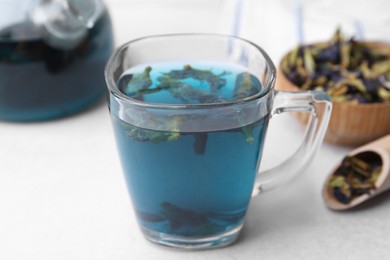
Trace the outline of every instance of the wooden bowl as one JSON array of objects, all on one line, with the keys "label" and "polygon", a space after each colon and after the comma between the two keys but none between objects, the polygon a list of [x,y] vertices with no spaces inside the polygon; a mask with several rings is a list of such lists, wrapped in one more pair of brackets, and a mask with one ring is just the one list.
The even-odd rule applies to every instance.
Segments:
[{"label": "wooden bowl", "polygon": [[[333,102],[333,108],[327,132],[324,139],[326,142],[343,145],[355,146],[359,146],[377,139],[390,133],[390,103],[380,103],[358,104]],[[284,74],[279,64],[276,83],[276,89],[287,91],[301,91],[299,87],[290,81]],[[302,122],[306,124],[308,117],[307,113],[298,113],[294,115]],[[385,50],[390,55],[390,45],[375,43],[376,46]],[[281,64],[288,54],[286,54],[282,59]]]}]

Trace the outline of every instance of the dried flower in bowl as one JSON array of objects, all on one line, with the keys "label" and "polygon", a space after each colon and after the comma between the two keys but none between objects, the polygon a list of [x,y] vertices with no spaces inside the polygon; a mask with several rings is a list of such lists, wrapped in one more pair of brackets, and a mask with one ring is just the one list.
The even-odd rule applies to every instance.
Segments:
[{"label": "dried flower in bowl", "polygon": [[[386,135],[390,133],[390,45],[377,42],[365,42],[344,38],[338,29],[331,40],[297,47],[285,55],[279,64],[276,88],[285,91],[324,90],[332,97],[333,105],[332,114],[324,141],[331,143],[354,146],[362,145]],[[305,123],[308,117],[303,113],[298,113],[296,118]]]},{"label": "dried flower in bowl", "polygon": [[353,39],[345,40],[338,29],[329,42],[296,47],[293,51],[288,54],[281,64],[283,72],[289,80],[301,88],[301,90],[322,90],[327,92],[335,102],[371,103],[382,102],[390,102],[390,90],[387,86],[387,79],[390,78],[390,60],[387,53],[366,42],[360,42]]}]

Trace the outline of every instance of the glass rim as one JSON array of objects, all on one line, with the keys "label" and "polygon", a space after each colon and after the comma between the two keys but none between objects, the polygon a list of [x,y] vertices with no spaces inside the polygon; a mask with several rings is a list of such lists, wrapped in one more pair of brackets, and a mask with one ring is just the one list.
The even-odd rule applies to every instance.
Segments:
[{"label": "glass rim", "polygon": [[[268,54],[259,46],[251,41],[233,35],[210,33],[176,33],[174,34],[165,34],[146,36],[142,37],[126,42],[115,49],[107,62],[104,70],[105,80],[110,94],[123,102],[147,108],[174,109],[194,109],[218,107],[230,106],[240,104],[247,103],[251,101],[257,100],[269,94],[273,88],[276,80],[276,68]],[[131,45],[145,40],[162,38],[179,37],[179,36],[184,37],[208,37],[232,39],[240,41],[250,45],[260,52],[264,59],[269,70],[270,76],[265,83],[263,91],[257,93],[240,99],[229,101],[215,102],[195,104],[179,104],[161,103],[149,102],[132,98],[126,95],[120,91],[112,75],[115,62],[121,54],[124,49]]]}]

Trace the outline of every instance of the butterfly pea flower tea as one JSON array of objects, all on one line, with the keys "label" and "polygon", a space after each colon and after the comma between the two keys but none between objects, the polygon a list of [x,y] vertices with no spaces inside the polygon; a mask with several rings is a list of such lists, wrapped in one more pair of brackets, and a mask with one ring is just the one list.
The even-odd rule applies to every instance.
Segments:
[{"label": "butterfly pea flower tea", "polygon": [[[154,242],[179,248],[206,248],[226,246],[234,242],[239,236],[252,195],[284,181],[309,160],[322,140],[330,112],[330,102],[327,95],[321,92],[313,92],[301,94],[281,93],[274,92],[275,69],[268,57],[260,48],[242,39],[227,36],[202,34],[154,36],[132,41],[122,46],[111,56],[105,71],[109,94],[109,106],[120,159],[129,192],[140,228],[146,238]],[[267,180],[263,180],[258,171],[268,124],[273,114],[296,109],[297,103],[302,111],[312,111],[313,123],[307,128],[314,133],[306,136],[307,147],[298,151],[293,159],[283,164],[286,170],[272,171],[264,175]],[[274,105],[274,99],[280,101]]]},{"label": "butterfly pea flower tea", "polygon": [[[114,126],[125,172],[143,172],[138,175],[127,175],[138,218],[145,227],[163,233],[196,238],[230,230],[242,224],[251,193],[259,155],[263,146],[262,142],[269,119],[268,115],[248,125],[240,125],[240,117],[246,117],[244,113],[236,113],[237,122],[235,127],[227,129],[222,128],[211,131],[199,131],[197,126],[185,132],[180,131],[181,121],[188,120],[187,115],[174,116],[163,123],[169,131],[146,129],[129,124],[114,116]],[[233,65],[205,63],[179,65],[168,63],[151,65],[125,74],[117,82],[122,92],[135,99],[160,104],[203,104],[232,101],[261,91],[260,82],[242,68]],[[151,116],[144,119],[152,122],[156,120]],[[182,185],[189,182],[192,185]]]}]

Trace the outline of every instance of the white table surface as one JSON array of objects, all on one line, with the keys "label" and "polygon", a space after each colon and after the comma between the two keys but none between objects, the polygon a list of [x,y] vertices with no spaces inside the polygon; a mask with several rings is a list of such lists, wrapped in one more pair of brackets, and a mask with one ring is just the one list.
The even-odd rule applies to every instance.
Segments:
[{"label": "white table surface", "polygon": [[[321,190],[325,177],[337,163],[352,148],[324,144],[308,169],[293,182],[269,193],[265,193],[252,200],[241,238],[234,244],[226,248],[202,251],[182,251],[155,245],[145,240],[138,229],[122,175],[105,100],[103,100],[91,108],[76,115],[59,120],[39,123],[20,123],[0,122],[0,260],[30,260],[143,259],[191,260],[203,259],[387,259],[390,255],[390,193],[385,193],[376,199],[348,212],[335,212],[326,209],[321,196]],[[117,45],[131,39],[153,33],[180,32],[228,32],[229,8],[220,8],[223,1],[190,0],[185,4],[173,0],[157,1],[131,1],[107,0],[115,28]],[[266,167],[274,165],[291,153],[302,137],[302,127],[290,116],[280,116],[271,121],[263,162]],[[276,61],[293,44],[287,40],[282,48],[279,34],[264,34],[270,43],[275,36],[275,44],[268,44],[268,50]],[[274,12],[272,16],[283,16],[283,5],[271,5],[271,1],[264,1]],[[262,41],[252,28],[245,27],[243,31],[247,38]],[[246,9],[253,13],[254,7]],[[210,8],[205,8],[205,3],[209,3]]]}]

